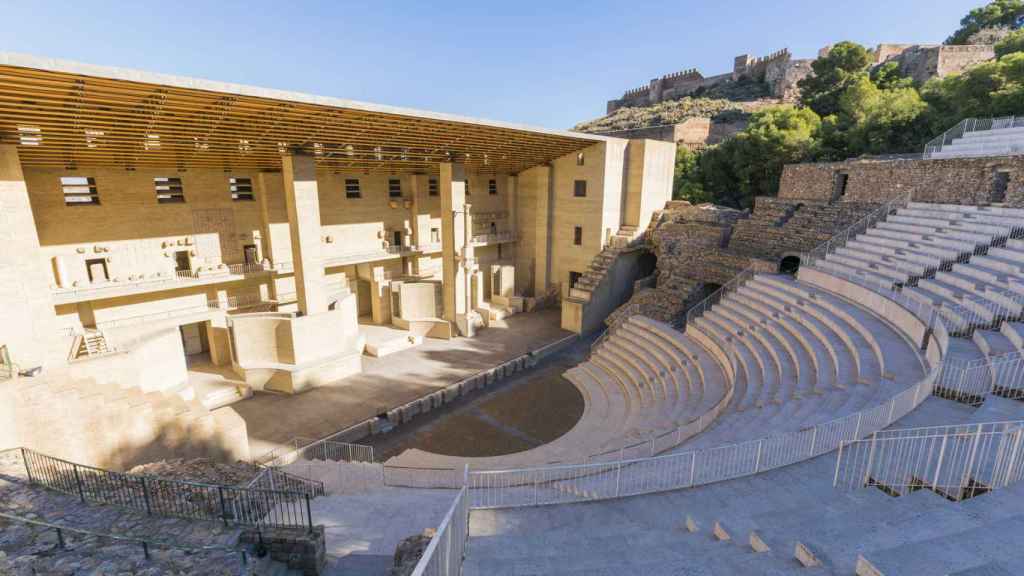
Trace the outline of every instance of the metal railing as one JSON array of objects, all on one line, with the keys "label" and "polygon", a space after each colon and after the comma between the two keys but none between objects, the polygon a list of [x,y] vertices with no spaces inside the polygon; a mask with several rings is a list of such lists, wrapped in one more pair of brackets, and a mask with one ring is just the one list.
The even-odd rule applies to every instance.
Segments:
[{"label": "metal railing", "polygon": [[877,486],[895,494],[925,488],[955,500],[971,497],[977,494],[1004,487],[1024,479],[1024,421],[1013,421],[892,431],[888,434],[877,434],[868,439],[851,442],[840,448],[833,483],[836,488],[855,489],[867,486]]},{"label": "metal railing", "polygon": [[996,356],[967,361],[957,358],[949,358],[944,363],[942,373],[936,383],[935,395],[960,402],[978,406],[982,404],[987,396],[994,394],[1013,399],[1024,399],[1024,352],[1018,351]]},{"label": "metal railing", "polygon": [[[971,133],[982,132],[1001,129],[1024,127],[1024,117],[1009,116],[997,118],[967,118],[926,144],[924,150],[923,158],[932,158],[947,146]],[[1007,146],[1007,145],[990,146],[983,144],[976,149],[965,150],[962,156],[969,156],[1006,155],[1024,153],[1024,146],[1020,145]]]},{"label": "metal railing", "polygon": [[269,467],[263,467],[254,479],[247,484],[248,488],[262,490],[296,492],[306,494],[313,498],[326,495],[325,485],[323,481],[306,478],[287,473],[280,469]]},{"label": "metal railing", "polygon": [[759,272],[758,267],[752,266],[740,272],[720,288],[697,303],[689,308],[685,315],[686,325],[697,319],[713,306],[718,303],[727,295],[737,290],[757,273]]},{"label": "metal railing", "polygon": [[850,240],[863,233],[899,210],[908,206],[913,195],[908,192],[889,201],[837,234],[833,235],[827,240],[805,254],[801,260],[801,265],[812,264],[817,261],[826,259],[827,255],[846,245]]},{"label": "metal railing", "polygon": [[472,237],[472,242],[476,244],[485,244],[494,243],[511,242],[516,240],[516,233],[511,231],[507,232],[492,233],[478,234],[474,234]]},{"label": "metal railing", "polygon": [[789,465],[829,452],[888,426],[908,413],[930,394],[939,367],[935,367],[919,382],[878,406],[795,432],[711,448],[646,458],[586,464],[519,469],[469,472],[473,508],[516,507],[602,500],[691,487],[742,477]]},{"label": "metal railing", "polygon": [[413,571],[411,576],[460,576],[465,555],[469,526],[470,497],[465,486],[458,493],[452,505],[447,512]]},{"label": "metal railing", "polygon": [[631,304],[627,304],[619,313],[611,325],[608,325],[599,337],[591,344],[591,354],[594,354],[602,344],[633,316],[640,314],[641,308],[639,304],[635,303]]},{"label": "metal railing", "polygon": [[263,464],[269,467],[276,467],[285,466],[300,460],[310,460],[356,462],[374,462],[374,451],[372,446],[333,441],[328,438],[317,441],[301,438],[293,439],[289,445],[279,448],[265,456]]},{"label": "metal railing", "polygon": [[150,549],[154,547],[164,549],[183,551],[190,555],[214,552],[220,552],[239,555],[243,565],[248,565],[248,555],[245,549],[218,545],[210,545],[198,547],[181,545],[174,542],[115,534],[82,529],[4,513],[0,513],[0,519],[54,530],[57,537],[56,547],[63,550],[72,548],[65,535],[70,534],[80,535],[90,539],[103,539],[138,544],[145,558],[150,560]]},{"label": "metal railing", "polygon": [[22,448],[21,454],[30,483],[79,497],[82,502],[93,502],[131,509],[150,515],[221,521],[225,524],[312,528],[309,493],[275,490],[265,490],[164,479],[160,477],[132,475],[78,464]]}]

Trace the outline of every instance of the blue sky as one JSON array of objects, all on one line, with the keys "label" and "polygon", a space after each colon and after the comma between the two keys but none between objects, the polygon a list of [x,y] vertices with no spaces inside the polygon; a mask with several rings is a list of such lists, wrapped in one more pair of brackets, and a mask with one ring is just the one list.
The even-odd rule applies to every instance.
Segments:
[{"label": "blue sky", "polygon": [[843,0],[610,1],[426,2],[312,2],[214,1],[58,2],[0,0],[0,11],[6,23],[0,36],[0,50],[19,52],[390,104],[559,128],[604,114],[606,101],[659,75],[695,66],[708,76],[729,71],[734,56],[743,53],[761,55],[787,46],[798,57],[812,57],[821,46],[847,38],[870,46],[882,42],[939,43],[956,28],[961,17],[984,0],[847,1]]}]

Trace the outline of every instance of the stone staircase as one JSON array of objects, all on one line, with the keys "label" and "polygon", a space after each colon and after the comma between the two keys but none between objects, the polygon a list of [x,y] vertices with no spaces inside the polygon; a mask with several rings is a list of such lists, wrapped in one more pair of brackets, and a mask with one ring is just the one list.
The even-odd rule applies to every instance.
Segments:
[{"label": "stone staircase", "polygon": [[[997,206],[982,207],[911,202],[886,219],[853,238],[825,258],[810,264],[807,273],[813,275],[821,271],[851,279],[879,291],[895,290],[924,305],[937,308],[952,331],[947,357],[962,363],[987,359],[997,361],[1024,348],[1024,210]],[[1013,398],[1024,398],[1024,375],[1016,363],[994,366],[987,378],[971,383],[978,390],[988,390],[994,382],[995,393]],[[940,381],[937,385],[938,393],[970,403],[979,403],[983,398],[975,393],[963,394],[961,382]]]},{"label": "stone staircase", "polygon": [[608,270],[620,253],[631,247],[636,238],[637,226],[622,226],[617,233],[610,238],[608,244],[595,256],[586,272],[578,279],[575,285],[570,288],[569,297],[586,302],[589,302],[593,293],[605,278]]},{"label": "stone staircase", "polygon": [[773,198],[757,197],[755,211],[750,219],[738,221],[734,227],[728,246],[730,251],[747,256],[771,260],[776,260],[786,254],[796,254],[809,251],[828,239],[838,230],[843,230],[878,208],[878,204],[847,202],[826,203],[811,201],[785,201]]},{"label": "stone staircase", "polygon": [[114,351],[113,347],[109,345],[103,332],[95,329],[86,329],[85,333],[77,337],[73,346],[72,359],[98,356],[110,353]]}]

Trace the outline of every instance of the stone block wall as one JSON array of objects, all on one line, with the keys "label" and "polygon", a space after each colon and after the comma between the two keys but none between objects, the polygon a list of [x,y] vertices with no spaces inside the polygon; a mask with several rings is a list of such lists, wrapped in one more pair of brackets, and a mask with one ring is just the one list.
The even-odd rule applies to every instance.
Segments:
[{"label": "stone block wall", "polygon": [[310,530],[291,528],[276,528],[260,527],[246,530],[239,537],[239,544],[253,547],[264,546],[272,559],[287,564],[289,569],[307,576],[319,576],[326,569],[326,551],[324,526],[319,525]]},{"label": "stone block wall", "polygon": [[916,83],[923,83],[934,77],[944,77],[948,75],[961,72],[970,67],[995,58],[994,45],[988,44],[962,45],[953,46],[939,45],[894,44],[880,44],[875,51],[875,64],[881,64],[892,60],[899,64],[901,73],[912,78]]},{"label": "stone block wall", "polygon": [[989,203],[997,172],[1006,171],[1010,175],[1005,201],[1012,205],[1024,205],[1024,156],[1006,157],[964,158],[933,160],[851,160],[842,162],[786,165],[781,178],[779,197],[783,199],[810,199],[827,202],[832,196],[836,174],[845,174],[847,178],[843,202],[884,202],[908,192],[912,193],[914,200],[928,202],[982,204]]}]

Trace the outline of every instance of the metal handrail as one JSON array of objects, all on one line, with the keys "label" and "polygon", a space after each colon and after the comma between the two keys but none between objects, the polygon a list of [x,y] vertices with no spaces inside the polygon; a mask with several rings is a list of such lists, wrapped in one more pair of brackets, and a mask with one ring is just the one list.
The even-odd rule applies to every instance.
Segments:
[{"label": "metal handrail", "polygon": [[68,548],[64,537],[65,532],[93,537],[140,544],[146,559],[150,558],[149,546],[186,551],[191,554],[207,552],[226,552],[240,555],[243,565],[248,564],[248,554],[244,548],[240,549],[221,545],[185,546],[172,542],[89,530],[27,518],[6,513],[0,512],[0,518],[10,521],[39,526],[55,530],[58,541],[57,546],[62,549]]},{"label": "metal handrail", "polygon": [[[1024,127],[1024,117],[1008,116],[996,118],[967,118],[962,120],[956,125],[930,141],[925,145],[923,157],[927,159],[942,151],[944,147],[951,144],[956,140],[962,138],[971,133],[1003,129]],[[1020,152],[1019,150],[1009,152]]]},{"label": "metal handrail", "polygon": [[1024,479],[1024,420],[994,425],[987,423],[952,426],[933,434],[898,436],[873,435],[869,438],[845,444],[838,454],[833,481],[834,488],[853,489],[875,485],[897,492],[926,488],[956,500],[992,490],[1003,488]]},{"label": "metal handrail", "polygon": [[469,532],[469,521],[470,501],[467,487],[463,486],[445,515],[412,572],[410,576],[461,576]]},{"label": "metal handrail", "polygon": [[30,483],[79,497],[83,503],[91,501],[118,506],[154,515],[222,521],[227,524],[313,528],[309,494],[291,491],[254,489],[116,472],[48,456],[27,448],[20,448],[21,456]]},{"label": "metal handrail", "polygon": [[635,315],[639,315],[641,311],[640,305],[636,303],[626,305],[625,310],[619,314],[611,325],[608,325],[598,338],[591,344],[591,354],[595,353],[603,342],[617,331],[627,321]]},{"label": "metal handrail", "polygon": [[912,192],[907,192],[890,200],[838,233],[833,235],[827,240],[821,243],[813,249],[806,253],[802,259],[801,265],[810,264],[816,261],[825,259],[827,255],[846,245],[850,239],[870,228],[875,224],[886,219],[890,215],[899,209],[907,206],[912,200]]}]

